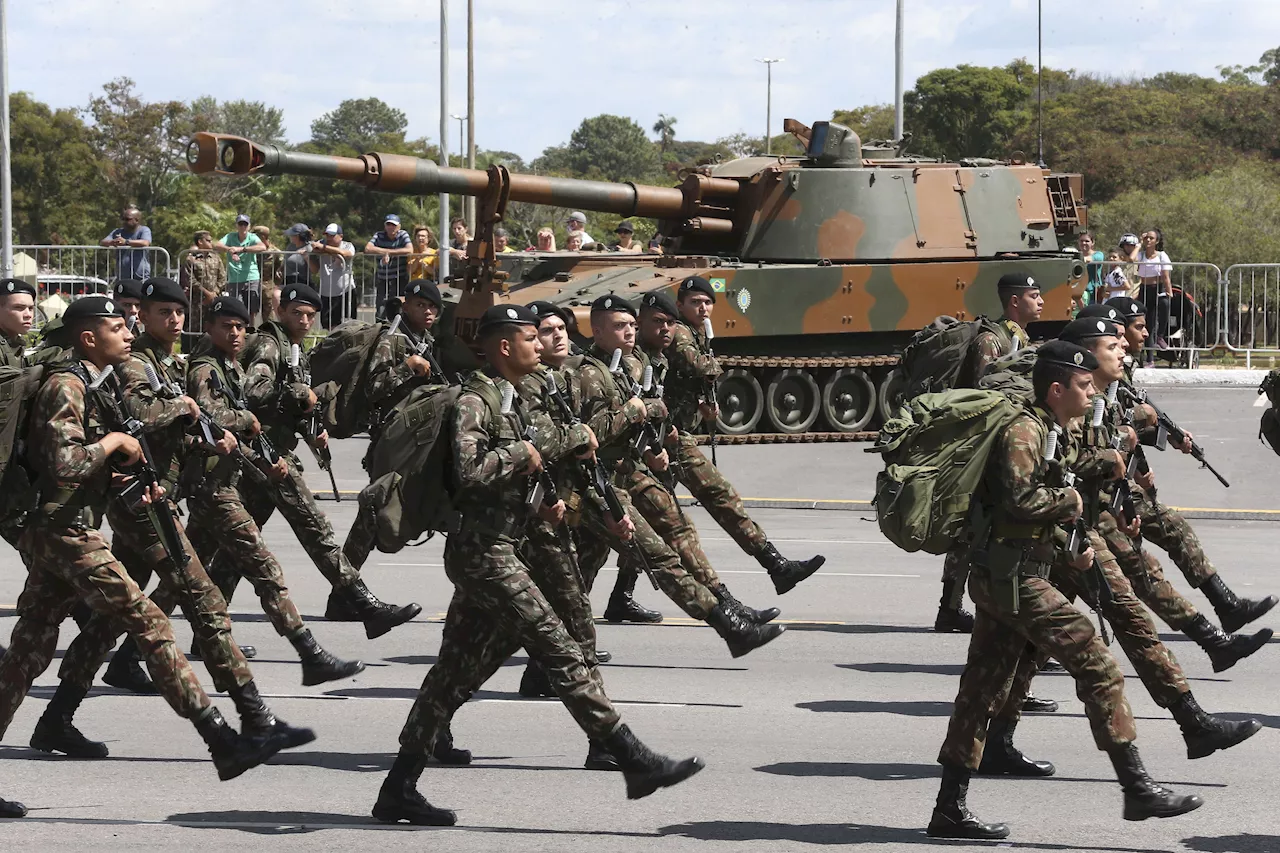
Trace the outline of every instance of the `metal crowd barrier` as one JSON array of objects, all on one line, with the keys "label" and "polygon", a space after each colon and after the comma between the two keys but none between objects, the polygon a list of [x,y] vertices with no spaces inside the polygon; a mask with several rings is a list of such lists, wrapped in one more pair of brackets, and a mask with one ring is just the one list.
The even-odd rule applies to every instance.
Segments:
[{"label": "metal crowd barrier", "polygon": [[1247,366],[1252,367],[1252,356],[1259,351],[1269,351],[1273,354],[1280,349],[1280,264],[1237,264],[1228,267],[1224,276],[1222,311],[1226,321],[1222,343],[1228,350],[1244,353]]},{"label": "metal crowd barrier", "polygon": [[[1130,296],[1143,302],[1147,310],[1147,323],[1150,333],[1149,348],[1144,355],[1147,360],[1190,368],[1197,367],[1202,354],[1214,348],[1221,338],[1222,322],[1222,273],[1215,264],[1195,262],[1170,262],[1169,269],[1173,295],[1168,301],[1168,330],[1160,329],[1162,306],[1162,287],[1142,286],[1135,275],[1131,275]],[[1158,332],[1164,332],[1167,347],[1158,350],[1155,346]],[[1111,262],[1104,262],[1104,279],[1114,266]]]},{"label": "metal crowd barrier", "polygon": [[121,268],[121,253],[131,253],[132,266],[127,258],[124,262],[124,272],[137,274],[145,269],[148,275],[170,275],[171,259],[168,251],[161,247],[131,248],[127,249],[85,245],[14,245],[14,276],[27,281],[37,288],[37,324],[59,315],[74,298],[87,294],[108,292],[112,281],[119,277]]}]

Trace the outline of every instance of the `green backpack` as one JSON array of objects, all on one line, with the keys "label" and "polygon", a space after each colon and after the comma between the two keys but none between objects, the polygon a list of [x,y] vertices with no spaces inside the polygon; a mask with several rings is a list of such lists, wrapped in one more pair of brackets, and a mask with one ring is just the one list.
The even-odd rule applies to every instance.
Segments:
[{"label": "green backpack", "polygon": [[925,393],[935,393],[958,388],[975,388],[978,378],[976,374],[976,339],[981,332],[990,331],[1002,336],[1006,334],[999,325],[985,316],[967,322],[943,315],[915,334],[902,353],[894,381],[901,390],[903,401]]},{"label": "green backpack", "polygon": [[977,389],[999,391],[1011,396],[1017,401],[1029,403],[1034,399],[1032,373],[1036,359],[1037,345],[1029,345],[994,362],[989,366],[983,376],[978,379]]},{"label": "green backpack", "polygon": [[980,489],[989,457],[1004,428],[1025,410],[1023,405],[1000,391],[962,389],[921,395],[907,402],[882,428],[877,444],[865,451],[883,454],[887,468],[878,474],[874,502],[881,532],[903,551],[944,554],[966,539],[971,525],[970,513],[973,495]]},{"label": "green backpack", "polygon": [[376,545],[383,553],[394,553],[422,535],[444,530],[453,511],[452,425],[456,402],[462,389],[457,386],[428,385],[417,387],[391,410],[364,462],[372,481],[359,495],[361,508],[373,508],[376,519]]},{"label": "green backpack", "polygon": [[324,425],[331,438],[346,438],[367,430],[371,425],[366,391],[368,366],[378,342],[389,327],[388,323],[371,323],[351,319],[334,328],[310,353],[311,379],[313,387],[324,401]]},{"label": "green backpack", "polygon": [[1264,441],[1280,456],[1280,418],[1277,414],[1277,407],[1280,403],[1280,370],[1271,370],[1264,379],[1259,388],[1259,392],[1266,395],[1270,403],[1261,416],[1259,432],[1259,440]]},{"label": "green backpack", "polygon": [[0,368],[0,519],[8,523],[34,508],[38,493],[36,473],[26,453],[26,445],[35,398],[44,381],[56,367],[46,364],[35,364],[25,368],[5,366]]}]

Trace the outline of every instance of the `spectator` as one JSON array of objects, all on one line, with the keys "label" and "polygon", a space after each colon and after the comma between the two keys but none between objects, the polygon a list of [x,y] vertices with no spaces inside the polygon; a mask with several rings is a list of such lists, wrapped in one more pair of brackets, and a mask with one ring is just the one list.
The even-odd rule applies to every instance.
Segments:
[{"label": "spectator", "polygon": [[106,247],[122,247],[117,254],[117,279],[143,280],[150,277],[150,265],[147,249],[151,244],[152,238],[151,230],[147,226],[141,225],[141,212],[135,207],[130,207],[122,211],[122,226],[112,230],[108,236],[100,241],[100,245]]},{"label": "spectator", "polygon": [[354,289],[354,278],[352,270],[355,249],[353,244],[344,240],[342,227],[336,223],[331,223],[326,227],[323,240],[310,243],[310,264],[318,274],[318,290],[321,300],[319,315],[322,325],[327,331],[355,314],[349,307]]},{"label": "spectator", "polygon": [[573,211],[565,221],[566,228],[569,235],[576,233],[581,233],[583,245],[596,242],[585,230],[586,219],[584,213],[577,211]]},{"label": "spectator", "polygon": [[419,224],[414,226],[413,237],[414,254],[408,262],[409,280],[436,279],[438,275],[438,251],[430,245],[435,238],[429,226]]},{"label": "spectator", "polygon": [[556,239],[553,230],[547,226],[539,229],[536,235],[536,245],[528,249],[528,251],[553,252],[557,251]]},{"label": "spectator", "polygon": [[1096,250],[1094,238],[1090,232],[1086,231],[1080,234],[1078,238],[1078,244],[1081,260],[1085,262],[1087,274],[1087,282],[1084,292],[1083,305],[1088,305],[1100,301],[1098,297],[1101,293],[1104,273],[1103,268],[1104,254],[1100,251]]},{"label": "spectator", "polygon": [[664,254],[662,239],[660,236],[656,235],[650,239],[647,245],[646,252],[660,255]]},{"label": "spectator", "polygon": [[509,234],[503,227],[495,227],[493,230],[494,250],[495,254],[511,253],[516,251],[509,244]]},{"label": "spectator", "polygon": [[267,250],[264,241],[250,231],[250,219],[246,214],[239,214],[235,221],[236,231],[223,236],[213,247],[215,251],[228,254],[227,284],[229,295],[240,299],[247,307],[251,315],[256,314],[260,306],[260,273],[256,258],[247,256],[259,254]]},{"label": "spectator", "polygon": [[618,237],[618,241],[612,248],[613,251],[628,253],[640,253],[642,250],[642,246],[634,240],[634,227],[630,221],[624,220],[615,229],[615,233]]},{"label": "spectator", "polygon": [[471,237],[465,219],[456,218],[451,221],[451,237],[449,249],[450,259],[466,260],[468,247]]},{"label": "spectator", "polygon": [[[1168,343],[1172,297],[1171,264],[1169,257],[1163,250],[1163,235],[1159,228],[1153,228],[1141,234],[1142,248],[1138,255],[1137,273],[1140,284],[1140,300],[1148,306],[1156,305],[1157,321],[1154,338],[1154,349],[1159,350],[1169,349]],[[1148,350],[1148,367],[1153,360],[1152,350]]]},{"label": "spectator", "polygon": [[283,285],[304,284],[311,285],[312,260],[308,256],[311,250],[312,234],[311,229],[305,224],[297,223],[285,230],[284,235],[287,241],[287,248],[283,258]]},{"label": "spectator", "polygon": [[584,243],[584,232],[578,231],[570,231],[566,239],[565,251],[574,252],[578,252],[582,250]]},{"label": "spectator", "polygon": [[1108,256],[1108,272],[1105,279],[1105,299],[1107,300],[1118,297],[1127,297],[1132,295],[1132,284],[1125,272],[1125,259],[1118,250],[1112,250]]},{"label": "spectator", "polygon": [[179,283],[185,289],[192,307],[185,319],[185,331],[190,338],[200,335],[208,325],[211,316],[207,311],[216,297],[222,294],[227,284],[227,271],[222,261],[213,250],[213,241],[210,231],[195,231],[192,245],[183,258],[180,266]]},{"label": "spectator", "polygon": [[262,317],[264,321],[274,318],[279,304],[279,290],[284,280],[284,270],[283,257],[279,248],[270,240],[270,227],[260,225],[252,227],[251,232],[263,243],[263,251],[255,261],[259,264],[262,292]]},{"label": "spectator", "polygon": [[408,280],[408,257],[413,251],[409,235],[400,226],[400,218],[394,214],[388,214],[384,221],[384,229],[376,233],[365,247],[365,253],[380,256],[375,273],[376,309],[381,312],[388,297],[400,297]]}]

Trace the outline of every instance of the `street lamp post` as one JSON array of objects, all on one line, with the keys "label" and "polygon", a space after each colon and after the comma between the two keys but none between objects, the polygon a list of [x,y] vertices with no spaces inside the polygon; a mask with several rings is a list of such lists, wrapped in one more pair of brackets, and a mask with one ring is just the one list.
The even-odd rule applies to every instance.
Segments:
[{"label": "street lamp post", "polygon": [[779,58],[762,58],[755,61],[766,64],[767,72],[766,125],[765,143],[766,155],[771,154],[771,79],[772,65],[786,60]]},{"label": "street lamp post", "polygon": [[464,142],[464,132],[468,116],[465,115],[461,116],[454,114],[449,116],[459,122],[459,149],[460,153],[467,151]]},{"label": "street lamp post", "polygon": [[[448,167],[447,124],[449,119],[448,104],[448,0],[440,0],[440,141],[439,162],[442,167]],[[449,231],[449,197],[447,193],[439,193],[439,222],[438,241],[440,248],[438,255],[438,271],[439,281],[443,284],[449,275],[449,256],[446,242]]]}]

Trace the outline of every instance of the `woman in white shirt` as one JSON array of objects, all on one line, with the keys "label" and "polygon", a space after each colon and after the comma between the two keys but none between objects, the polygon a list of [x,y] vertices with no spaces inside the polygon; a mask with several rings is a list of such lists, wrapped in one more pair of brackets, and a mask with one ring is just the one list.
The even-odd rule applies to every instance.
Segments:
[{"label": "woman in white shirt", "polygon": [[1146,230],[1141,236],[1141,249],[1138,254],[1138,274],[1141,284],[1142,301],[1149,305],[1156,303],[1157,323],[1154,340],[1155,349],[1161,350],[1168,349],[1168,342],[1172,293],[1171,273],[1172,267],[1169,257],[1163,250],[1163,236],[1160,228]]},{"label": "woman in white shirt", "polygon": [[1104,279],[1104,295],[1101,301],[1105,301],[1115,298],[1132,296],[1130,282],[1124,271],[1125,260],[1118,251],[1112,250],[1109,254],[1107,260],[1108,271]]}]

